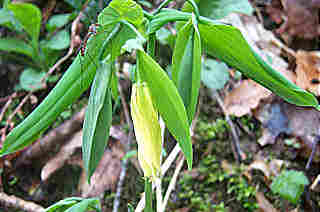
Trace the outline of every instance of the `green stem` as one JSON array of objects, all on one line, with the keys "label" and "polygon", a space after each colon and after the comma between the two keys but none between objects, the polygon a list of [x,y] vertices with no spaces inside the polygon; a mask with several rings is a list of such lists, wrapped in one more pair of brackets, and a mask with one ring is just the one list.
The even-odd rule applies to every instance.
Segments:
[{"label": "green stem", "polygon": [[153,14],[155,15],[160,12],[160,10],[167,6],[169,3],[173,1],[174,0],[165,0],[165,1],[160,4],[160,5]]},{"label": "green stem", "polygon": [[194,0],[187,0],[192,6],[197,19],[199,20],[200,16],[199,8],[198,7]]},{"label": "green stem", "polygon": [[155,33],[151,33],[150,35],[149,33],[149,37],[147,47],[147,52],[154,60],[155,58],[155,51],[156,39],[156,35]]},{"label": "green stem", "polygon": [[144,10],[143,9],[143,13],[145,17],[149,20],[151,20],[153,17],[154,16],[150,13]]},{"label": "green stem", "polygon": [[152,205],[152,182],[147,178],[145,178],[145,210],[143,211],[148,212],[153,212]]}]

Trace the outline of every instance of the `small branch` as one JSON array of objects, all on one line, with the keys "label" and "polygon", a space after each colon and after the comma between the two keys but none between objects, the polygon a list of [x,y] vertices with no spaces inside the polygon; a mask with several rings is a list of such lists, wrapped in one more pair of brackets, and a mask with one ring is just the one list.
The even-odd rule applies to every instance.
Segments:
[{"label": "small branch", "polygon": [[161,9],[162,9],[168,5],[169,3],[173,1],[174,0],[166,0],[162,2],[153,14],[155,15],[161,11]]},{"label": "small branch", "polygon": [[[175,171],[169,185],[167,190],[165,196],[162,206],[163,208],[163,212],[165,212],[165,209],[169,199],[171,193],[175,187],[178,176],[183,166],[185,159],[186,158],[182,157],[181,158],[177,166],[176,167]],[[198,103],[197,110],[193,121],[192,122],[190,129],[191,138],[192,136],[193,138],[194,130],[195,128],[200,114],[200,110],[202,101],[202,96],[200,92]]]},{"label": "small branch", "polygon": [[241,150],[238,136],[233,123],[229,116],[225,111],[225,110],[222,99],[221,98],[218,92],[214,90],[212,90],[212,95],[216,98],[219,105],[222,109],[225,115],[225,118],[231,129],[232,141],[232,148],[235,159],[236,157],[237,162],[241,162],[242,158],[242,154],[243,152]]},{"label": "small branch", "polygon": [[13,195],[10,195],[10,196],[2,192],[0,192],[0,205],[5,207],[12,208],[20,210],[23,210],[27,212],[43,212],[45,209],[41,206],[32,202],[26,201],[17,197]]},{"label": "small branch", "polygon": [[305,170],[309,170],[310,167],[313,159],[314,157],[314,155],[317,149],[317,145],[318,145],[320,139],[320,135],[316,135],[318,136],[315,136],[315,138],[312,143],[312,151],[310,156],[309,157],[308,161],[306,165]]},{"label": "small branch", "polygon": [[[121,84],[119,82],[118,87],[119,92],[121,99],[122,105],[124,112],[126,121],[129,127],[129,134],[127,139],[127,143],[125,145],[125,153],[127,153],[130,149],[131,144],[133,136],[133,125],[131,119],[131,117],[129,111],[129,107],[126,101],[125,96],[123,92]],[[128,160],[123,160],[121,166],[122,167],[117,186],[117,189],[114,201],[113,202],[113,212],[117,212],[119,208],[120,204],[120,199],[123,185],[126,174],[127,168]]]},{"label": "small branch", "polygon": [[167,190],[163,203],[163,212],[165,212],[165,208],[167,204],[171,193],[175,187],[178,176],[183,166],[185,160],[184,156],[180,161],[176,168],[174,173]]},{"label": "small branch", "polygon": [[17,97],[17,92],[14,92],[13,94],[9,96],[7,101],[3,108],[2,109],[0,116],[0,122],[1,122],[3,118],[6,111],[10,105],[12,103],[13,99]]}]

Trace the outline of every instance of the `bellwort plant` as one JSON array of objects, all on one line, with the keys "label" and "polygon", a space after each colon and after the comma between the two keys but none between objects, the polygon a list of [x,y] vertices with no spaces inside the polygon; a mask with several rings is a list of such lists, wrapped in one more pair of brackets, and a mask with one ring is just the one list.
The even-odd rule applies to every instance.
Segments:
[{"label": "bellwort plant", "polygon": [[[156,184],[158,189],[156,211],[165,211],[168,194],[163,202],[161,187],[161,178],[165,173],[161,169],[162,140],[159,119],[162,120],[168,130],[176,140],[187,162],[188,168],[192,169],[192,143],[189,129],[196,110],[200,86],[201,66],[201,54],[207,54],[224,62],[260,84],[292,104],[320,108],[316,98],[311,94],[289,81],[262,59],[248,44],[238,29],[230,25],[202,16],[198,8],[200,1],[187,0],[183,10],[169,9],[165,8],[172,0],[164,0],[160,6],[151,13],[144,11],[138,3],[133,0],[114,0],[98,15],[97,32],[88,40],[85,55],[78,55],[55,87],[38,107],[20,124],[9,133],[0,152],[1,157],[22,149],[36,141],[64,110],[92,85],[83,128],[83,141],[82,146],[84,167],[89,181],[104,153],[108,140],[110,127],[112,123],[112,98],[117,98],[117,85],[116,64],[118,57],[125,52],[124,47],[130,46],[135,53],[137,62],[136,81],[132,88],[131,105],[131,112],[138,148],[138,159],[144,173],[145,183],[145,201],[137,206],[136,211],[141,211],[144,205],[147,212],[155,211],[152,205],[152,182]],[[156,47],[156,32],[170,22],[177,22],[177,35],[172,60],[172,80],[155,59]],[[74,197],[63,200],[50,207],[45,211],[83,211],[89,210],[101,211],[99,200],[95,198],[89,199],[78,198]]]}]

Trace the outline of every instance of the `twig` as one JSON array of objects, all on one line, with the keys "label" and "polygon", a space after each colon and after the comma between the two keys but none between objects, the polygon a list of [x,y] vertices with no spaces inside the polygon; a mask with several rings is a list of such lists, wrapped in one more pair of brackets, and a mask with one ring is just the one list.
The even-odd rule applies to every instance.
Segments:
[{"label": "twig", "polygon": [[[176,167],[174,174],[171,180],[167,190],[165,196],[162,206],[163,206],[163,212],[164,212],[169,199],[170,195],[174,188],[175,187],[178,176],[183,166],[185,159],[186,158],[182,157],[181,158],[177,166]],[[193,121],[192,122],[190,129],[190,132],[192,138],[193,136],[195,127],[199,118],[201,105],[202,103],[202,96],[200,92],[198,103],[197,110]]]},{"label": "twig", "polygon": [[242,158],[242,152],[240,146],[239,139],[237,133],[235,129],[235,127],[232,121],[227,113],[225,113],[225,109],[223,103],[223,102],[218,92],[214,90],[212,90],[212,95],[216,98],[219,105],[222,109],[225,115],[225,118],[231,129],[232,141],[232,148],[235,159],[236,157],[237,162],[241,162]]},{"label": "twig", "polygon": [[[125,153],[127,153],[130,149],[132,139],[133,135],[133,125],[132,123],[128,105],[126,101],[125,96],[123,92],[121,84],[119,82],[118,88],[121,99],[122,105],[124,112],[126,121],[129,127],[129,133],[128,137],[127,142],[125,145]],[[117,212],[119,208],[120,204],[120,199],[123,185],[126,174],[127,168],[128,160],[123,160],[121,166],[122,167],[117,186],[117,189],[114,201],[113,202],[113,212]]]},{"label": "twig", "polygon": [[312,144],[312,151],[310,156],[306,165],[305,170],[309,170],[311,164],[315,153],[317,149],[317,145],[318,145],[320,139],[320,135],[317,135],[314,140]]},{"label": "twig", "polygon": [[2,130],[1,131],[2,136],[1,139],[2,143],[5,140],[6,136],[6,132],[8,128],[9,124],[10,126],[10,131],[12,127],[13,129],[14,124],[12,122],[12,118],[20,111],[22,107],[32,94],[32,92],[29,92],[24,98],[21,102],[13,112],[8,118],[6,122],[6,124]]},{"label": "twig", "polygon": [[175,187],[178,176],[183,166],[185,160],[184,156],[180,161],[176,168],[174,173],[167,190],[163,203],[163,212],[165,211],[165,206],[166,206],[169,199],[171,193]]},{"label": "twig", "polygon": [[[5,102],[9,100],[12,96],[13,94],[14,96],[14,93],[10,95],[5,97],[0,98],[0,103],[3,102]],[[24,95],[23,91],[22,93],[17,94],[19,93],[17,93],[15,97],[15,98],[20,97]]]},{"label": "twig", "polygon": [[5,207],[19,209],[19,210],[23,210],[29,212],[43,212],[45,209],[41,206],[32,202],[26,201],[17,197],[13,195],[10,195],[10,196],[2,192],[0,192],[0,205]]},{"label": "twig", "polygon": [[8,97],[8,100],[5,105],[2,109],[0,116],[0,122],[1,122],[3,118],[6,111],[11,103],[12,103],[13,99],[17,97],[17,92],[14,92],[13,94]]},{"label": "twig", "polygon": [[66,55],[60,59],[57,63],[52,66],[46,74],[41,80],[41,82],[45,82],[45,81],[48,77],[50,75],[64,62],[71,56],[74,50],[75,44],[77,43],[75,39],[76,38],[77,30],[78,25],[83,14],[83,10],[85,9],[89,2],[88,0],[83,6],[83,7],[76,19],[72,22],[71,33],[71,43],[68,51]]},{"label": "twig", "polygon": [[284,50],[292,56],[296,58],[296,52],[290,48],[288,47],[279,40],[277,39],[272,39],[271,42],[272,42],[276,45]]}]

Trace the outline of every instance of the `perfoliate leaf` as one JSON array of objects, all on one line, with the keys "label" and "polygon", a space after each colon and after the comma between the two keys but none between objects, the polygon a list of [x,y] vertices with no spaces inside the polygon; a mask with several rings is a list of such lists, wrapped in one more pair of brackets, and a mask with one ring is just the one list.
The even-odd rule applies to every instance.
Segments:
[{"label": "perfoliate leaf", "polygon": [[[254,11],[248,0],[196,0],[200,13],[201,16],[204,16],[213,19],[220,19],[224,17],[233,12],[244,13],[242,14],[252,15],[253,11]],[[184,7],[183,6],[183,11],[189,12],[193,11],[192,7],[187,1]]]},{"label": "perfoliate leaf", "polygon": [[201,44],[200,35],[196,25],[190,20],[178,33],[175,47],[173,57],[172,72],[172,76],[175,83],[178,89],[179,93],[183,100],[188,115],[189,125],[192,122],[195,112],[198,99],[199,90],[200,86],[201,66]]},{"label": "perfoliate leaf", "polygon": [[171,134],[175,137],[179,144],[187,160],[189,169],[192,167],[192,145],[190,136],[188,120],[186,111],[181,98],[173,82],[169,78],[162,68],[147,54],[143,50],[138,50],[137,53],[138,66],[137,70],[142,82],[146,82],[148,85],[150,90],[151,96],[156,108],[159,112]]},{"label": "perfoliate leaf", "polygon": [[310,106],[317,107],[318,105],[317,99],[310,93],[300,88],[288,80],[264,61],[254,52],[243,37],[240,31],[235,27],[227,25],[220,25],[208,22],[203,24],[199,24],[199,28],[202,40],[209,54],[223,61],[229,65],[235,68],[250,78],[267,88],[287,101],[298,106]]}]

